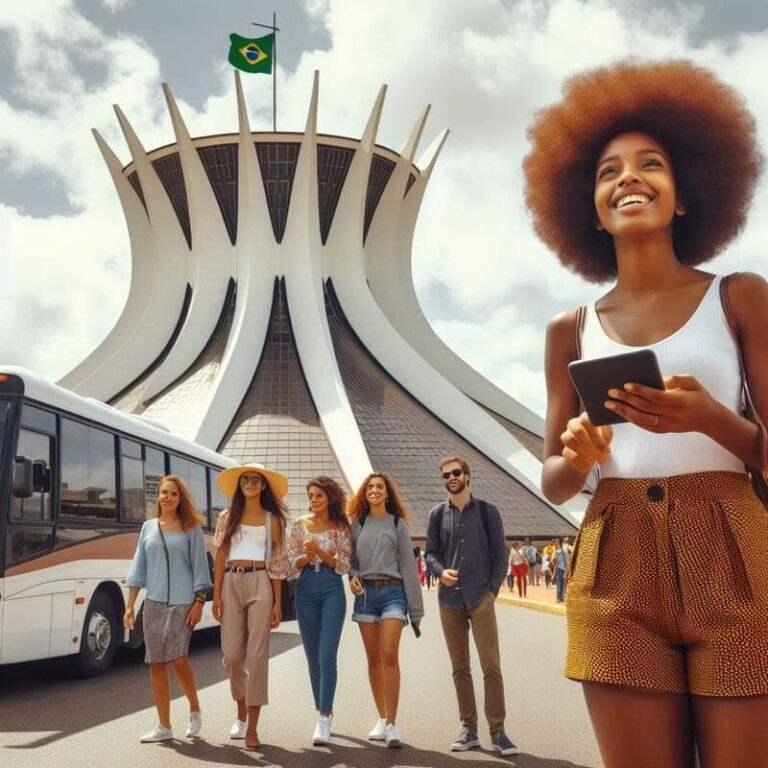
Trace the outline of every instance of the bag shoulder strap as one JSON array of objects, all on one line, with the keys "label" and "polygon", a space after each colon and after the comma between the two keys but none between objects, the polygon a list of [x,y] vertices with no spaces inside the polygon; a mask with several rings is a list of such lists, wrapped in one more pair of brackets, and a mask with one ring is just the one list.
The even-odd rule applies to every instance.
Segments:
[{"label": "bag shoulder strap", "polygon": [[754,405],[750,390],[739,329],[736,320],[731,299],[728,290],[728,284],[732,275],[726,275],[721,280],[719,288],[721,305],[728,328],[735,342],[742,381],[742,388],[744,404],[744,414],[747,418],[758,426],[758,436],[761,461],[760,470],[765,471],[768,467],[768,434],[760,416]]},{"label": "bag shoulder strap", "polygon": [[575,340],[574,352],[575,352],[573,360],[579,360],[582,356],[582,341],[586,319],[587,311],[587,306],[579,306],[576,311]]},{"label": "bag shoulder strap", "polygon": [[159,516],[157,519],[157,529],[160,535],[164,552],[166,564],[167,586],[167,599],[166,604],[170,606],[170,579],[171,575],[170,570],[170,561],[168,549],[164,533],[161,526]]},{"label": "bag shoulder strap", "polygon": [[[582,342],[587,313],[587,306],[579,306],[576,311],[574,334],[574,344],[572,361],[580,360],[582,357]],[[585,410],[585,406],[580,396],[577,392],[578,400],[578,406],[580,412]]]}]

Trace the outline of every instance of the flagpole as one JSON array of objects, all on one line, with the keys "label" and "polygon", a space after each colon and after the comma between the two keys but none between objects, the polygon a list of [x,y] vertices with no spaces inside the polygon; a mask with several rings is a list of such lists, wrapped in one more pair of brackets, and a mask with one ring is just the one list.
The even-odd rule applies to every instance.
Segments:
[{"label": "flagpole", "polygon": [[273,85],[273,132],[277,133],[276,124],[276,62],[277,34],[279,30],[276,26],[276,14],[273,10],[273,23],[271,27],[268,25],[252,22],[252,25],[262,27],[273,31],[272,63]]},{"label": "flagpole", "polygon": [[277,42],[276,12],[273,11],[273,30],[275,30],[273,34],[273,59],[272,63],[273,69],[272,73],[273,75],[273,132],[277,133],[276,124],[276,80],[277,58],[276,56]]}]

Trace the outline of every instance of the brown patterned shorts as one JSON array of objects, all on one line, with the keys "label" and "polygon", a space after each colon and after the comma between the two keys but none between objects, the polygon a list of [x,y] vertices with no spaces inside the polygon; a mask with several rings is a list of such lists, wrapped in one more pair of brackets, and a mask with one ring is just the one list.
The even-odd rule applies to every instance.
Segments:
[{"label": "brown patterned shorts", "polygon": [[652,479],[604,479],[599,483],[579,531],[569,569],[567,596],[568,646],[565,675],[575,680],[617,684],[662,692],[724,697],[768,695],[768,512],[753,494],[748,476],[729,472],[707,472]]}]

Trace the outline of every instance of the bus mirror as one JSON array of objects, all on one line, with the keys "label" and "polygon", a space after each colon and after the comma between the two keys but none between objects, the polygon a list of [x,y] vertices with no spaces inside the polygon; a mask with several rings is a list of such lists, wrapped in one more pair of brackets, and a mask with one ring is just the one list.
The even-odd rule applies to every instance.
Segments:
[{"label": "bus mirror", "polygon": [[12,490],[14,498],[29,498],[33,492],[33,474],[32,461],[24,457],[15,457],[13,466],[12,483]]},{"label": "bus mirror", "polygon": [[50,492],[50,469],[45,461],[46,460],[33,460],[32,465],[33,489],[34,492]]}]

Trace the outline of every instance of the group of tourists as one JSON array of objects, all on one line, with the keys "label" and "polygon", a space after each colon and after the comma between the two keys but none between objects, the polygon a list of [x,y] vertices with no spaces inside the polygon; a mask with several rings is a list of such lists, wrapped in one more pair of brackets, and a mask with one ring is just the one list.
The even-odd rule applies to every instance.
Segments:
[{"label": "group of tourists", "polygon": [[[294,578],[296,611],[317,718],[311,742],[318,747],[331,742],[337,674],[337,655],[346,615],[345,575],[354,599],[352,618],[358,625],[365,652],[376,718],[367,738],[395,749],[403,744],[396,722],[400,691],[399,647],[403,628],[411,623],[418,638],[424,610],[420,580],[408,525],[409,515],[392,479],[384,473],[370,473],[349,501],[343,488],[331,477],[317,476],[306,483],[309,513],[293,521],[287,533],[287,478],[281,473],[253,463],[222,470],[216,481],[231,503],[218,517],[213,543],[216,550],[211,584],[201,524],[184,481],[176,475],[165,476],[159,485],[157,517],[144,523],[127,580],[129,595],[123,624],[135,629],[135,606],[140,588],[147,588],[142,613],[146,655],[159,721],[155,729],[140,738],[142,742],[171,741],[169,666],[173,670],[191,708],[185,737],[199,737],[203,719],[188,651],[192,631],[200,620],[209,589],[213,588],[213,617],[221,623],[221,646],[236,712],[228,738],[244,740],[247,750],[261,747],[258,731],[261,708],[268,703],[269,632],[281,624],[282,581]],[[433,509],[428,524],[426,563],[440,583],[440,614],[452,666],[463,728],[451,748],[459,752],[479,746],[477,716],[469,659],[468,631],[471,622],[484,676],[488,718],[492,747],[506,756],[518,751],[504,731],[504,694],[493,601],[505,576],[506,558],[503,527],[496,508],[469,495],[469,465],[459,457],[448,457],[440,465],[449,500]]]},{"label": "group of tourists", "polygon": [[[768,513],[756,492],[764,491],[761,473],[768,469],[768,437],[760,417],[768,418],[768,282],[746,272],[722,278],[697,268],[730,242],[741,229],[763,164],[754,120],[738,94],[708,71],[687,61],[640,62],[631,60],[572,77],[561,102],[537,114],[529,131],[530,151],[524,163],[526,199],[537,233],[569,269],[594,283],[614,282],[608,293],[587,306],[558,316],[548,326],[545,358],[547,393],[542,491],[556,505],[587,489],[593,493],[570,558],[564,545],[554,551],[558,600],[567,592],[567,677],[581,682],[605,768],[694,768],[697,758],[702,768],[751,768],[768,753]],[[284,558],[284,477],[262,468],[243,466],[222,473],[232,504],[218,527],[214,598],[238,718],[231,733],[255,747],[259,709],[266,701],[268,630],[280,624],[280,578],[299,574],[297,606],[318,718],[314,742],[327,743],[330,736],[338,641],[344,614],[342,574],[349,573],[378,718],[369,736],[397,747],[398,642],[408,618],[417,628],[424,611],[403,508],[390,480],[380,473],[369,476],[344,511],[344,493],[325,477],[309,481],[310,514],[295,523]],[[439,614],[451,663],[462,726],[453,750],[467,750],[480,744],[467,634],[472,627],[485,683],[485,709],[494,748],[508,755],[518,750],[504,732],[505,702],[493,601],[510,567],[497,508],[470,495],[467,463],[453,456],[440,464],[448,498],[430,513],[425,557],[439,581]],[[146,740],[170,739],[168,665],[172,667],[190,704],[189,736],[200,734],[200,708],[186,649],[210,584],[199,522],[182,482],[171,475],[160,485],[157,520],[145,522],[131,571],[125,625],[133,627],[137,589],[145,585],[144,631],[160,725]],[[638,347],[654,350],[665,379],[663,390],[631,381],[608,388],[603,406],[619,418],[615,426],[593,424],[567,372],[571,361],[619,355]],[[527,554],[518,546],[512,566],[520,587]]]},{"label": "group of tourists", "polygon": [[573,548],[568,538],[556,538],[540,549],[533,544],[529,538],[525,538],[522,547],[518,541],[513,541],[508,556],[507,589],[511,592],[517,586],[518,597],[527,599],[527,586],[539,586],[543,579],[547,589],[556,586],[556,602],[564,602],[567,582],[567,567]]}]

